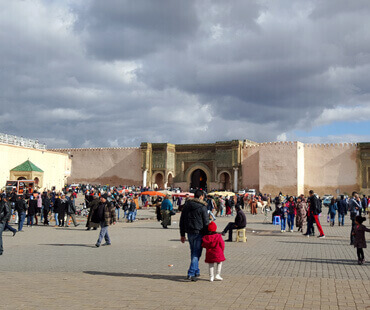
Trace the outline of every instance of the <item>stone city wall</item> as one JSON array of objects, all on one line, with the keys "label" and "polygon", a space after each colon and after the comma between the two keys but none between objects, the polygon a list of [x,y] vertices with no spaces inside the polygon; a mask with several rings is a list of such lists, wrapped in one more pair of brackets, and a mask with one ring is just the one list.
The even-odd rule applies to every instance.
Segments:
[{"label": "stone city wall", "polygon": [[278,142],[276,143],[263,143],[259,145],[260,150],[259,161],[260,189],[261,193],[269,193],[276,195],[281,191],[283,194],[298,195],[299,186],[298,181],[298,171],[300,167],[298,165],[298,142]]},{"label": "stone city wall", "polygon": [[259,190],[259,158],[260,152],[259,154],[260,148],[256,145],[248,145],[243,148],[242,157],[242,188],[253,189]]},{"label": "stone city wall", "polygon": [[263,143],[255,145],[246,145],[243,150],[243,160],[242,165],[243,173],[242,188],[254,188],[263,193],[270,193],[276,196],[280,191],[284,194],[293,195],[303,194],[308,195],[308,190],[313,189],[318,195],[344,193],[350,194],[354,190],[360,190],[359,184],[358,151],[356,144],[304,144],[300,142],[274,142],[270,143]]},{"label": "stone city wall", "polygon": [[69,155],[72,161],[72,170],[71,175],[68,179],[68,183],[102,184],[107,184],[115,186],[122,185],[142,185],[143,179],[141,164],[141,152],[140,148],[82,148],[80,149],[58,149],[57,151],[65,153]]},{"label": "stone city wall", "polygon": [[305,193],[306,195],[311,188],[319,195],[329,194],[336,195],[338,193],[345,193],[350,194],[353,190],[360,191],[359,182],[359,173],[357,157],[357,144],[350,143],[348,144],[305,144],[304,153],[305,151]]},{"label": "stone city wall", "polygon": [[1,160],[0,171],[0,188],[3,187],[10,176],[10,170],[21,164],[29,159],[31,162],[44,171],[43,178],[43,184],[40,184],[42,189],[44,188],[51,189],[54,185],[57,190],[61,190],[64,186],[66,179],[70,172],[71,162],[66,154],[39,149],[29,148],[19,146],[4,144],[0,144],[0,156]]}]

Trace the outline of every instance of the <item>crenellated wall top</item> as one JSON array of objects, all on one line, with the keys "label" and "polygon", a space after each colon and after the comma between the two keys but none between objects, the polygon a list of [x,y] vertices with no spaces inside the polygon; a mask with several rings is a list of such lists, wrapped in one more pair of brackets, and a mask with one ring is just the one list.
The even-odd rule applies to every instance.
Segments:
[{"label": "crenellated wall top", "polygon": [[105,148],[73,148],[55,149],[48,149],[48,151],[61,152],[66,152],[91,151],[97,151],[116,150],[140,150],[140,147],[109,147]]},{"label": "crenellated wall top", "polygon": [[327,143],[319,144],[303,143],[296,141],[279,141],[277,142],[268,142],[249,145],[244,145],[244,148],[249,148],[270,147],[289,147],[296,146],[299,142],[303,147],[308,148],[351,148],[356,147],[359,145],[356,143]]}]

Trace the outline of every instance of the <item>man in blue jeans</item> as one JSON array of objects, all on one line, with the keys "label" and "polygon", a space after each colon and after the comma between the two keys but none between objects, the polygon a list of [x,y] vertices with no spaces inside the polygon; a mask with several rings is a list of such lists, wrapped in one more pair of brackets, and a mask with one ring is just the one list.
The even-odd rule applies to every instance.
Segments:
[{"label": "man in blue jeans", "polygon": [[107,200],[108,195],[106,193],[100,196],[100,202],[97,208],[92,211],[91,221],[94,223],[99,223],[101,228],[98,239],[95,245],[96,247],[100,247],[101,243],[104,239],[106,241],[105,245],[111,245],[111,240],[108,232],[108,228],[111,224],[116,225],[116,218],[115,207],[110,204]]},{"label": "man in blue jeans", "polygon": [[192,281],[196,281],[200,275],[199,264],[199,260],[201,256],[202,252],[202,238],[207,229],[209,222],[209,218],[207,208],[207,204],[204,200],[204,192],[200,190],[196,190],[194,194],[194,199],[189,199],[184,205],[180,219],[180,231],[181,241],[183,244],[186,240],[185,233],[187,233],[191,254],[191,261],[190,266],[188,270],[187,280]]}]

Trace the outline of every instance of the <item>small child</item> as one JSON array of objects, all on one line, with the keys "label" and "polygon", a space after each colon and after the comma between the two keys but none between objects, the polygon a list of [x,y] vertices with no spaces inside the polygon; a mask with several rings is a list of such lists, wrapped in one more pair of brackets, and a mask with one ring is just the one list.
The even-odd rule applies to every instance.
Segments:
[{"label": "small child", "polygon": [[282,203],[281,207],[280,208],[281,227],[281,231],[282,233],[286,232],[286,224],[288,213],[288,208],[287,203]]},{"label": "small child", "polygon": [[[220,281],[223,280],[221,274],[222,262],[225,261],[224,252],[225,244],[221,235],[221,234],[216,232],[218,226],[212,221],[208,226],[209,234],[203,237],[202,247],[206,249],[206,255],[205,262],[209,264],[209,268],[210,280],[212,283],[215,279]],[[218,263],[217,264],[216,276],[214,276],[214,263]]]},{"label": "small child", "polygon": [[370,229],[363,225],[361,224],[367,219],[364,217],[360,216],[356,216],[355,221],[356,227],[355,225],[354,232],[352,233],[354,236],[354,245],[357,249],[358,260],[358,264],[361,265],[365,262],[363,248],[367,248],[365,236],[365,231],[370,233]]}]

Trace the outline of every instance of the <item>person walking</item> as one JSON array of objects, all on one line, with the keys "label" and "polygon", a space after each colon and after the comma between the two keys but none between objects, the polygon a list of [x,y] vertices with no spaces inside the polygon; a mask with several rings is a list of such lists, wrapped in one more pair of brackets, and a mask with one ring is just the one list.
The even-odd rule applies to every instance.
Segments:
[{"label": "person walking", "polygon": [[363,195],[363,198],[361,199],[361,203],[363,214],[365,215],[367,210],[368,204],[368,200],[366,196],[367,195]]},{"label": "person walking", "polygon": [[23,227],[24,221],[26,217],[27,207],[27,202],[24,195],[17,197],[15,208],[18,214],[18,231],[23,231]]},{"label": "person walking", "polygon": [[99,204],[97,208],[92,211],[93,213],[91,219],[91,221],[95,223],[99,223],[101,228],[98,239],[95,245],[96,247],[100,247],[102,240],[105,239],[106,245],[111,245],[111,240],[109,235],[108,228],[111,224],[116,225],[116,215],[115,210],[107,200],[108,195],[106,194],[101,195]]},{"label": "person walking", "polygon": [[225,212],[225,200],[222,195],[221,197],[220,195],[219,199],[220,205],[220,215],[221,217],[224,216]]},{"label": "person walking", "polygon": [[310,204],[308,204],[307,213],[307,230],[305,234],[302,235],[309,237],[312,236],[315,236],[314,224],[315,220],[313,212],[312,213]]},{"label": "person walking", "polygon": [[313,190],[310,190],[309,193],[310,197],[309,198],[310,212],[312,212],[312,214],[318,229],[320,234],[318,237],[319,238],[325,238],[325,234],[324,233],[321,225],[319,219],[319,215],[321,212],[321,203],[320,201],[315,194]]},{"label": "person walking", "polygon": [[27,217],[27,226],[29,226],[33,227],[33,220],[36,215],[37,209],[37,199],[32,195],[31,195],[28,202]]},{"label": "person walking", "polygon": [[139,206],[139,196],[135,194],[133,198],[133,200],[135,204],[135,208],[133,216],[133,221],[137,220],[136,219],[137,213],[140,207]]},{"label": "person walking", "polygon": [[227,242],[232,242],[232,236],[233,230],[237,229],[241,229],[246,227],[247,221],[246,222],[246,217],[243,210],[242,211],[239,205],[235,207],[237,213],[234,222],[229,222],[225,228],[222,232],[222,235],[225,236],[227,232],[229,233],[228,236]]},{"label": "person walking", "polygon": [[[208,226],[208,234],[203,237],[202,242],[202,247],[206,249],[206,255],[205,262],[209,264],[209,269],[210,281],[212,282],[215,280],[222,281],[223,279],[221,275],[222,262],[225,261],[224,251],[225,247],[225,244],[222,238],[221,234],[216,232],[217,226],[215,222],[211,222]],[[214,275],[215,263],[217,264],[216,271],[216,275]]]},{"label": "person walking", "polygon": [[194,199],[188,199],[184,206],[180,219],[180,230],[181,242],[185,243],[186,239],[185,234],[187,234],[191,255],[191,261],[187,275],[187,280],[192,281],[196,281],[200,274],[199,262],[202,252],[202,238],[208,230],[209,218],[206,207],[207,203],[203,201],[205,195],[203,191],[198,189],[194,194]]},{"label": "person walking", "polygon": [[3,242],[2,235],[5,228],[6,224],[9,220],[11,216],[11,212],[9,204],[2,198],[4,197],[0,197],[0,255],[4,254],[3,253]]},{"label": "person walking", "polygon": [[345,216],[347,213],[348,208],[348,204],[344,198],[344,195],[341,195],[339,202],[337,203],[338,213],[338,226],[344,226],[344,220]]},{"label": "person walking", "polygon": [[58,198],[55,194],[55,199],[53,205],[53,209],[55,222],[55,226],[53,227],[58,227],[59,225],[59,217],[60,203],[61,203],[59,195]]},{"label": "person walking", "polygon": [[129,198],[128,205],[128,211],[127,222],[133,222],[134,220],[134,216],[136,209],[136,205],[134,200],[132,196]]},{"label": "person walking", "polygon": [[331,227],[334,226],[335,222],[335,218],[337,209],[337,201],[336,203],[334,196],[331,200],[330,205],[329,203],[328,213],[330,221],[330,225]]},{"label": "person walking", "polygon": [[286,203],[282,203],[280,208],[280,212],[281,228],[281,232],[284,233],[286,232],[286,225],[288,214],[288,204]]},{"label": "person walking", "polygon": [[366,219],[367,218],[358,215],[355,219],[355,225],[353,233],[354,241],[354,247],[357,248],[358,262],[359,265],[362,265],[365,261],[364,253],[363,248],[367,248],[365,236],[365,232],[370,232],[370,229],[363,225],[362,224]]},{"label": "person walking", "polygon": [[297,200],[297,204],[296,213],[297,211],[296,220],[296,225],[298,229],[298,232],[302,232],[303,230],[304,223],[307,215],[307,207],[304,197],[299,197]]},{"label": "person walking", "polygon": [[88,217],[86,225],[86,230],[91,230],[89,229],[93,228],[93,230],[97,230],[98,226],[99,228],[99,223],[95,223],[91,221],[91,218],[94,212],[99,205],[100,201],[100,199],[98,195],[96,193],[93,197],[93,198],[89,203],[88,205],[89,211]]},{"label": "person walking", "polygon": [[215,215],[214,217],[213,211],[215,208],[215,203],[213,199],[210,195],[207,195],[207,199],[206,200],[207,204],[207,208],[209,216],[211,216],[214,222],[216,219]]},{"label": "person walking", "polygon": [[257,214],[257,202],[254,196],[253,196],[249,203],[251,209],[251,213],[253,216]]},{"label": "person walking", "polygon": [[69,219],[71,216],[74,225],[75,227],[79,226],[79,225],[76,220],[76,212],[75,203],[74,205],[72,194],[71,197],[68,201],[67,199],[67,209],[66,211],[67,215],[67,219],[65,225],[67,227],[69,227]]},{"label": "person walking", "polygon": [[287,203],[286,203],[288,214],[287,213],[287,218],[288,230],[290,230],[290,232],[293,232],[294,228],[294,221],[296,213],[296,204],[292,196],[290,196],[290,197]]},{"label": "person walking", "polygon": [[[42,198],[40,193],[38,193],[37,198],[37,213],[41,214],[40,215],[40,222],[44,221],[43,220],[43,207]],[[37,216],[37,215],[35,216],[36,220],[36,225],[38,225]]]},{"label": "person walking", "polygon": [[352,223],[352,225],[350,237],[350,245],[353,245],[354,241],[354,236],[353,232],[356,225],[355,221],[356,217],[361,215],[362,206],[360,198],[358,193],[357,192],[353,192],[352,194],[352,198],[349,200],[348,207],[350,212],[350,216]]},{"label": "person walking", "polygon": [[65,220],[68,207],[69,202],[68,201],[66,198],[65,194],[62,194],[60,199],[59,206],[58,221],[59,219],[59,227],[63,227],[65,224]]},{"label": "person walking", "polygon": [[156,209],[155,213],[156,211],[156,217],[158,222],[162,220],[161,209],[162,199],[161,197],[157,197],[157,198],[154,202],[154,204]]},{"label": "person walking", "polygon": [[162,222],[161,224],[165,230],[166,229],[171,225],[171,218],[170,211],[173,210],[173,205],[170,200],[169,197],[169,195],[166,195],[161,205],[161,212]]},{"label": "person walking", "polygon": [[51,207],[51,201],[49,197],[47,192],[43,192],[42,201],[43,208],[43,213],[44,225],[49,225],[49,214]]},{"label": "person walking", "polygon": [[232,214],[231,198],[230,200],[229,197],[226,197],[225,200],[226,212],[226,216],[228,216]]}]

